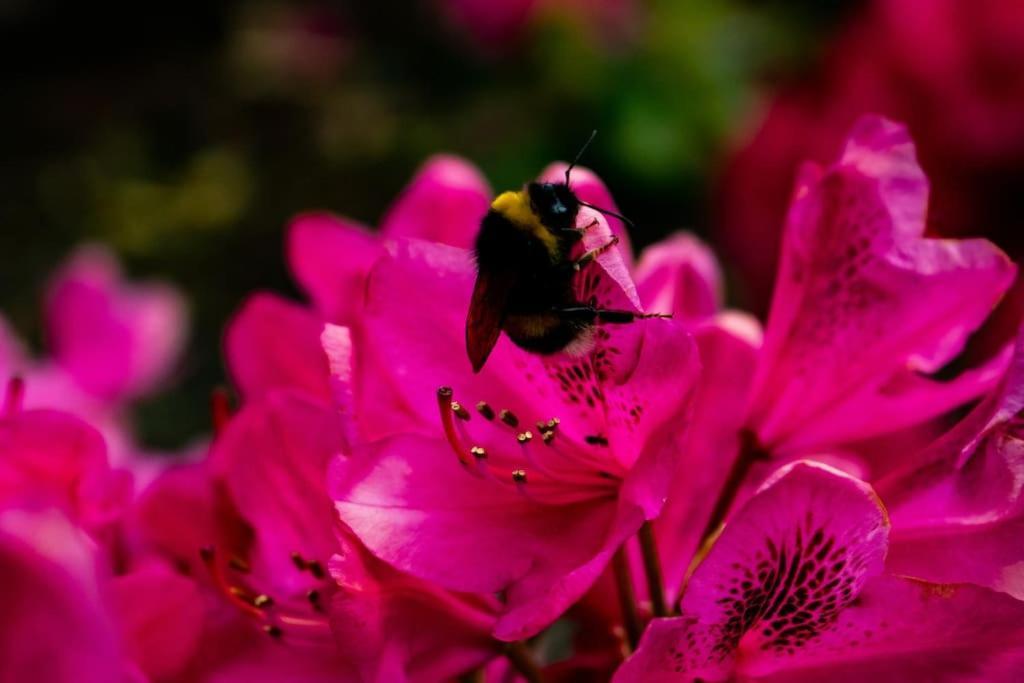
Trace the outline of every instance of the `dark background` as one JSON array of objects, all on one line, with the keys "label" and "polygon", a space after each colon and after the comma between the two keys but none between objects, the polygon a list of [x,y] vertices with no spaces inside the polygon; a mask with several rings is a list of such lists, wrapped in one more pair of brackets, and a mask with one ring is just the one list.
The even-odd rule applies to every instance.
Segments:
[{"label": "dark background", "polygon": [[327,208],[373,225],[425,157],[443,151],[461,154],[480,166],[496,190],[520,185],[552,160],[570,158],[594,127],[601,132],[584,161],[606,180],[623,211],[640,226],[633,239],[639,248],[680,227],[713,238],[710,190],[725,157],[745,136],[771,91],[813,69],[829,40],[860,3],[717,0],[593,3],[591,8],[546,6],[499,36],[483,36],[459,21],[444,2],[160,2],[122,4],[0,1],[1,129],[0,310],[38,351],[44,347],[38,300],[47,276],[77,243],[100,240],[116,249],[131,276],[166,278],[187,293],[194,325],[187,353],[168,390],[135,407],[143,443],[172,449],[208,427],[207,396],[224,378],[219,339],[226,319],[250,291],[263,288],[296,294],[283,264],[282,234],[289,217],[308,208]]}]

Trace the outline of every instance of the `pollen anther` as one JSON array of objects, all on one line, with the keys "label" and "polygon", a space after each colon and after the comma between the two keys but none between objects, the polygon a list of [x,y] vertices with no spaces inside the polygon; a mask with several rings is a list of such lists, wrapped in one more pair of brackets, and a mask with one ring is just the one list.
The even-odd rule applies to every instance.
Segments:
[{"label": "pollen anther", "polygon": [[469,421],[470,415],[466,408],[456,401],[452,401],[450,405],[452,412],[458,417],[464,421]]},{"label": "pollen anther", "polygon": [[484,401],[479,401],[476,405],[476,409],[482,417],[489,421],[495,419],[495,413],[493,409]]}]

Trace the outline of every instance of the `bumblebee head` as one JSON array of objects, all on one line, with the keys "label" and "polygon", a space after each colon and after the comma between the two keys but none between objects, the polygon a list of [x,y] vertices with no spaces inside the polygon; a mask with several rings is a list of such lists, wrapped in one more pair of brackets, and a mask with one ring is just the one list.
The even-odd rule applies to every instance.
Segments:
[{"label": "bumblebee head", "polygon": [[531,208],[542,224],[555,231],[568,230],[574,227],[580,205],[580,200],[566,183],[542,183],[532,182],[527,187],[527,192],[529,197]]}]

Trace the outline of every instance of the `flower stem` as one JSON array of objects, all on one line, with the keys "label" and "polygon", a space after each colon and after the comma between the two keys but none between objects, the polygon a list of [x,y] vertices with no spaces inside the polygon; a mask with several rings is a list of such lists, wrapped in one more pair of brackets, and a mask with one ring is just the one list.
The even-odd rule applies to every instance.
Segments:
[{"label": "flower stem", "polygon": [[624,627],[626,633],[628,646],[630,651],[635,650],[639,641],[641,633],[640,623],[635,608],[635,594],[624,543],[616,552],[613,558],[613,572],[615,577]]},{"label": "flower stem", "polygon": [[741,447],[724,483],[703,531],[695,553],[679,591],[676,605],[678,611],[678,606],[681,601],[691,574],[704,555],[708,545],[720,527],[733,504],[741,486],[755,463],[768,459],[769,455],[760,445],[752,432],[744,431],[741,435]]},{"label": "flower stem", "polygon": [[663,617],[668,615],[665,599],[663,577],[652,524],[648,521],[643,524],[638,533],[638,538],[642,554],[649,595],[652,605],[652,609],[654,617]]},{"label": "flower stem", "polygon": [[522,676],[528,683],[542,683],[543,679],[540,669],[529,650],[523,641],[518,641],[505,644],[503,649],[505,655],[513,666]]}]

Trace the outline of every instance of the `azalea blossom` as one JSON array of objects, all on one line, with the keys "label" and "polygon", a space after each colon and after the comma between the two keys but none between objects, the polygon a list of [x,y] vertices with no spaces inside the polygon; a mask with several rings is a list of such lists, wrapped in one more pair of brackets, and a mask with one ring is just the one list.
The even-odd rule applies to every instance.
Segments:
[{"label": "azalea blossom", "polygon": [[[242,409],[222,426],[207,461],[165,473],[144,497],[139,506],[143,537],[157,555],[188,567],[201,589],[215,598],[205,620],[217,625],[210,644],[195,654],[191,668],[214,680],[277,680],[301,674],[303,680],[425,681],[442,679],[477,667],[500,655],[503,647],[489,636],[498,608],[492,597],[456,594],[401,573],[373,558],[338,520],[326,488],[329,462],[336,473],[344,470],[348,448],[345,421],[330,404],[328,360],[320,346],[320,326],[314,312],[278,297],[262,293],[248,300],[230,325],[224,342],[229,366],[245,401]],[[344,353],[349,341],[344,334],[335,341],[335,354]]]},{"label": "azalea blossom", "polygon": [[923,422],[975,397],[994,385],[1006,360],[1005,355],[988,366],[943,383],[928,378],[961,351],[968,335],[980,325],[1012,282],[1016,268],[998,248],[984,240],[943,240],[924,237],[928,184],[914,156],[914,148],[905,127],[876,117],[866,117],[855,126],[838,161],[824,170],[807,165],[797,182],[786,225],[780,268],[751,399],[749,425],[761,447],[776,453],[820,449],[889,432]]},{"label": "azalea blossom", "polygon": [[[756,117],[738,130],[736,147],[727,161],[716,199],[718,240],[728,261],[736,265],[746,302],[758,313],[766,309],[779,258],[782,231],[790,191],[804,161],[827,162],[840,150],[851,125],[861,116],[875,112],[906,123],[914,136],[923,166],[935,190],[929,198],[928,232],[946,236],[984,235],[1000,244],[1017,261],[1024,252],[1016,200],[1021,191],[1019,169],[1024,161],[1024,80],[1017,66],[1024,57],[1024,7],[1014,0],[872,0],[861,5],[822,52],[824,57],[806,77],[778,88]],[[1003,341],[1013,335],[1021,308],[1022,287],[1019,283],[999,334]]]},{"label": "azalea blossom", "polygon": [[[238,406],[223,392],[213,399],[214,434],[204,457],[145,477],[111,460],[107,423],[91,424],[96,414],[118,425],[122,406],[156,386],[179,343],[173,294],[122,283],[109,260],[78,256],[50,289],[55,369],[94,402],[69,404],[79,415],[43,407],[47,377],[10,336],[0,337],[0,361],[24,373],[9,382],[0,410],[0,569],[16,595],[0,631],[1,676],[97,681],[438,681],[471,676],[491,681],[534,680],[1012,680],[1024,663],[1023,486],[1024,336],[989,362],[945,380],[938,377],[1001,298],[1016,270],[990,242],[926,238],[927,185],[904,127],[873,116],[860,121],[834,164],[804,169],[793,197],[772,309],[766,324],[726,307],[722,271],[708,246],[683,232],[634,255],[611,195],[594,173],[573,167],[571,186],[591,206],[580,209],[581,253],[619,241],[579,270],[574,296],[598,307],[673,315],[595,329],[588,349],[545,356],[526,352],[502,336],[478,374],[466,354],[464,329],[476,269],[470,249],[492,192],[475,167],[453,156],[434,157],[421,168],[374,230],[324,213],[304,213],[288,229],[288,263],[308,303],[261,291],[245,300],[224,331],[224,356]],[[560,182],[568,167],[553,163],[539,179]]]},{"label": "azalea blossom", "polygon": [[50,356],[36,359],[29,356],[22,344],[0,318],[0,378],[4,381],[17,374],[24,380],[24,405],[64,410],[83,418],[102,432],[111,460],[118,465],[132,465],[138,474],[149,477],[156,473],[153,460],[142,457],[142,448],[135,444],[124,409],[132,402],[153,392],[168,378],[183,349],[189,327],[182,294],[164,282],[130,282],[125,279],[112,252],[92,244],[77,249],[52,277],[46,290],[43,313]]},{"label": "azalea blossom", "polygon": [[1024,435],[1022,419],[1024,408],[1024,334],[1017,339],[1014,358],[999,387],[949,432],[877,482],[876,486],[891,513],[893,528],[890,564],[902,573],[942,582],[971,582],[1005,592],[1024,601],[1024,546],[1019,542],[1024,525]]},{"label": "azalea blossom", "polygon": [[4,617],[0,623],[0,675],[5,681],[36,680],[99,683],[122,680],[121,650],[114,626],[102,603],[93,555],[89,539],[55,508],[5,507],[0,512],[0,577],[5,589],[6,603]]},{"label": "azalea blossom", "polygon": [[963,584],[938,584],[895,575],[884,569],[890,523],[883,506],[868,484],[821,464],[800,462],[781,469],[737,512],[691,578],[681,605],[681,617],[652,621],[638,650],[616,675],[615,681],[764,680],[880,680],[1012,680],[1024,660],[1024,603],[991,590]]},{"label": "azalea blossom", "polygon": [[[144,680],[148,677],[164,678],[182,671],[199,639],[201,628],[199,595],[189,582],[158,561],[137,562],[125,552],[129,543],[124,524],[132,503],[132,473],[110,466],[104,442],[98,430],[73,415],[50,409],[26,409],[21,403],[22,382],[15,379],[9,384],[0,424],[0,531],[5,582],[15,599],[0,628],[0,649],[4,654],[3,675],[61,681]],[[72,645],[60,642],[69,637]]]},{"label": "azalea blossom", "polygon": [[[494,634],[509,641],[535,632],[550,622],[590,585],[622,542],[661,507],[679,427],[684,421],[697,360],[689,335],[674,322],[654,321],[607,333],[593,354],[579,359],[543,359],[517,349],[506,339],[500,340],[482,373],[474,375],[463,352],[462,332],[475,270],[468,251],[432,243],[400,239],[378,247],[380,255],[353,298],[360,313],[350,321],[352,344],[351,377],[340,383],[347,389],[360,442],[350,457],[351,465],[332,488],[342,518],[374,553],[399,568],[453,589],[480,592],[506,591],[507,606]],[[639,309],[626,256],[612,250],[579,284],[600,299]],[[596,244],[607,239],[609,228],[601,215],[586,210],[579,220],[600,225],[587,235]],[[667,372],[680,379],[652,400],[659,373]],[[583,191],[607,195],[591,175],[581,173]],[[378,524],[381,506],[390,509],[388,526]],[[541,178],[564,174],[563,166],[550,168]]]}]

